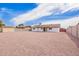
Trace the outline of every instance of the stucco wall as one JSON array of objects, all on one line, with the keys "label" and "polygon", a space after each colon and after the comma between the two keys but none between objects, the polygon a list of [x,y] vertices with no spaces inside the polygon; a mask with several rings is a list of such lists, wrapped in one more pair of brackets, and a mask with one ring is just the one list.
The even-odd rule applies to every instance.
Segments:
[{"label": "stucco wall", "polygon": [[15,30],[15,28],[3,28],[3,32],[14,32]]}]

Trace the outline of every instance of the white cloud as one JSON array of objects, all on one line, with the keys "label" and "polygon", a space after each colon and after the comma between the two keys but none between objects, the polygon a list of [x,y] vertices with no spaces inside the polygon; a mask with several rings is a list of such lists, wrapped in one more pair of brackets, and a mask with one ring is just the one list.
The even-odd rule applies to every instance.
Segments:
[{"label": "white cloud", "polygon": [[63,9],[62,13],[68,12],[67,11],[72,9],[73,8],[79,8],[79,3],[71,3],[67,4],[64,8],[63,6],[64,10]]},{"label": "white cloud", "polygon": [[23,23],[27,21],[36,19],[47,15],[51,15],[52,13],[53,12],[49,12],[52,10],[54,10],[52,9],[59,7],[57,6],[62,4],[39,4],[39,6],[31,11],[30,11],[27,13],[20,15],[19,16],[12,19],[12,21],[13,21],[17,24]]},{"label": "white cloud", "polygon": [[11,9],[3,7],[4,8],[0,8],[0,12],[5,12],[11,14],[12,14],[13,10],[14,9]]},{"label": "white cloud", "polygon": [[43,24],[61,24],[61,27],[64,28],[68,28],[66,27],[77,25],[75,24],[79,23],[79,17],[74,17],[74,18],[63,20],[59,20],[46,22],[42,23]]},{"label": "white cloud", "polygon": [[1,8],[1,12],[2,11],[8,10],[5,8]]},{"label": "white cloud", "polygon": [[8,8],[3,7],[1,9],[0,7],[0,12],[7,12],[13,10]]},{"label": "white cloud", "polygon": [[22,14],[12,19],[13,22],[17,25],[21,23],[24,23],[30,20],[32,20],[37,19],[41,17],[46,16],[53,14],[54,11],[52,11],[56,8],[58,8],[62,10],[62,14],[63,13],[73,8],[78,7],[79,7],[79,4],[75,3],[77,4],[71,4],[57,3],[46,3],[48,4],[45,3],[43,4],[38,4],[38,7],[35,8],[27,13]]}]

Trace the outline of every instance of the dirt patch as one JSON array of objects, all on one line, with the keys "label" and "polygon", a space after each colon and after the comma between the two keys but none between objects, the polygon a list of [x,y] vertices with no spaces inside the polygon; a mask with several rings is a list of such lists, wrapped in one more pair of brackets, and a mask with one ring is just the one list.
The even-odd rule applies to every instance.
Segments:
[{"label": "dirt patch", "polygon": [[8,32],[10,33],[6,32],[8,33],[0,33],[0,55],[4,55],[4,56],[8,55],[11,56],[9,55],[15,56],[13,55],[17,56],[17,55],[21,56],[19,55],[24,56],[28,56],[26,55],[33,56],[31,55],[36,56],[44,56],[49,55],[47,56],[59,55],[63,56],[64,55],[75,55],[73,56],[77,55],[75,56],[79,55],[79,49],[76,45],[70,38],[66,33],[62,32],[55,33],[47,32]]}]

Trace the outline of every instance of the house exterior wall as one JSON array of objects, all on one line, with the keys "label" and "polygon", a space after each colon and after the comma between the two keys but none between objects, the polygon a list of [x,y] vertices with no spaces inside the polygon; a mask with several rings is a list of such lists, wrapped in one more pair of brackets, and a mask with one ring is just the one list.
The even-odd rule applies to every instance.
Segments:
[{"label": "house exterior wall", "polygon": [[32,28],[32,31],[38,31],[42,32],[44,30],[41,28]]},{"label": "house exterior wall", "polygon": [[[53,28],[51,29],[47,28],[47,32],[59,32],[59,28]],[[33,29],[32,27],[32,31],[38,31],[43,32],[44,31],[43,28],[37,28]]]},{"label": "house exterior wall", "polygon": [[31,31],[31,26],[16,26],[15,30],[16,32],[19,31]]},{"label": "house exterior wall", "polygon": [[29,28],[29,27],[24,29],[27,31],[31,31],[31,27]]},{"label": "house exterior wall", "polygon": [[14,32],[15,30],[15,28],[3,28],[3,32]]},{"label": "house exterior wall", "polygon": [[47,28],[47,31],[50,32],[59,32],[59,28],[51,28],[53,29]]},{"label": "house exterior wall", "polygon": [[25,31],[25,29],[15,29],[16,32],[21,31]]}]

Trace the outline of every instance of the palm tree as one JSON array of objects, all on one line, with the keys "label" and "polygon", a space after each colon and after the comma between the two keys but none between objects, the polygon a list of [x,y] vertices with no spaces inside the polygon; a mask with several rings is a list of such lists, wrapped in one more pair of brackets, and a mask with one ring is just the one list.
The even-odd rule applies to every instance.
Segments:
[{"label": "palm tree", "polygon": [[0,19],[0,32],[4,31],[3,30],[3,26],[5,26],[5,24],[3,24],[3,23]]}]

